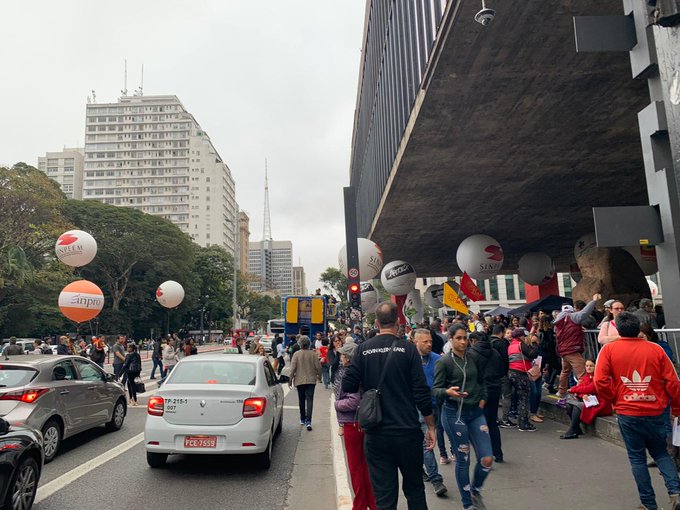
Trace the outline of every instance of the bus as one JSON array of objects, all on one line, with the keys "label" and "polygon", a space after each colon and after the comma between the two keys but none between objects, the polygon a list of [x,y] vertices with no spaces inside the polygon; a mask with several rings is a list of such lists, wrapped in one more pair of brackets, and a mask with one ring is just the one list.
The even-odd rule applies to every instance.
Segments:
[{"label": "bus", "polygon": [[309,336],[312,342],[316,334],[320,332],[325,337],[327,333],[328,322],[328,305],[326,296],[289,296],[284,299],[284,314],[285,322],[284,326],[285,342],[287,346],[298,334]]},{"label": "bus", "polygon": [[285,323],[284,319],[272,319],[267,322],[267,328],[266,332],[268,337],[270,336],[272,337],[277,333],[281,336],[283,336],[285,327]]}]

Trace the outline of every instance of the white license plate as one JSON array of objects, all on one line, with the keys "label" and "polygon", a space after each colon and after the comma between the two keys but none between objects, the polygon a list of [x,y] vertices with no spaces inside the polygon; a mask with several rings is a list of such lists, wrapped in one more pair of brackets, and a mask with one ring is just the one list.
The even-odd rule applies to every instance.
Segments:
[{"label": "white license plate", "polygon": [[217,440],[216,436],[185,436],[184,441],[184,448],[216,448]]}]

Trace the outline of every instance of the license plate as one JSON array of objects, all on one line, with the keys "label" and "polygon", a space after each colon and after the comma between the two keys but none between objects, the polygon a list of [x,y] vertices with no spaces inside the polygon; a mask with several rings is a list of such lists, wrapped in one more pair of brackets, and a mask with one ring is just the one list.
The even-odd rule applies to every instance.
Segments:
[{"label": "license plate", "polygon": [[184,441],[184,448],[216,448],[217,440],[216,436],[185,436]]}]

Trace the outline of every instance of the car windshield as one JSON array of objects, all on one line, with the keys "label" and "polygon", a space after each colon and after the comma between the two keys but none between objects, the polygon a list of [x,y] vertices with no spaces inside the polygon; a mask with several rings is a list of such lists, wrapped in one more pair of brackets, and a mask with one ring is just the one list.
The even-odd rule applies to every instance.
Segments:
[{"label": "car windshield", "polygon": [[18,387],[23,386],[31,382],[38,372],[38,371],[32,368],[19,366],[14,366],[0,365],[0,388],[10,387]]},{"label": "car windshield", "polygon": [[207,361],[180,363],[171,371],[171,376],[165,384],[216,384],[239,385],[255,385],[255,364],[232,361]]}]

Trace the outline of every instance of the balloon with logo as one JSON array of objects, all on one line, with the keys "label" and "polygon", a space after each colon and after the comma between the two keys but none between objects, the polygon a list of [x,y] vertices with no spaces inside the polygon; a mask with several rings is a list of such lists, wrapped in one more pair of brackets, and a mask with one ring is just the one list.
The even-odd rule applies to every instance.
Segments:
[{"label": "balloon with logo", "polygon": [[[357,238],[359,265],[359,276],[363,281],[367,281],[376,277],[380,272],[383,267],[383,256],[382,251],[376,243],[368,239],[362,238]],[[338,257],[338,261],[340,269],[345,276],[348,276],[346,245],[341,248]]]},{"label": "balloon with logo", "polygon": [[97,244],[95,240],[89,233],[79,230],[71,230],[62,234],[57,240],[55,244],[55,253],[58,259],[67,265],[74,267],[79,267],[84,266],[91,262],[95,257],[97,252]]},{"label": "balloon with logo", "polygon": [[412,265],[404,261],[397,260],[389,263],[383,269],[381,275],[381,281],[383,286],[388,293],[398,296],[405,295],[415,288],[417,276],[415,271]]},{"label": "balloon with logo", "polygon": [[182,285],[175,281],[169,280],[161,284],[156,291],[156,299],[161,305],[167,308],[175,308],[183,301],[185,294]]},{"label": "balloon with logo", "polygon": [[373,313],[375,309],[380,301],[379,293],[374,287],[371,282],[361,282],[361,303],[363,312],[368,313]]},{"label": "balloon with logo", "polygon": [[404,316],[408,318],[410,323],[419,323],[423,321],[424,313],[420,292],[417,288],[408,293],[402,309]]},{"label": "balloon with logo", "polygon": [[444,292],[442,284],[434,284],[427,287],[424,292],[424,300],[427,305],[435,309],[438,309],[444,306],[443,303],[443,294]]},{"label": "balloon with logo", "polygon": [[646,276],[654,274],[658,271],[658,267],[655,246],[643,246],[631,246],[623,248],[632,255]]},{"label": "balloon with logo", "polygon": [[503,264],[504,258],[503,250],[498,242],[490,236],[482,234],[477,234],[467,237],[459,246],[456,255],[456,260],[460,270],[467,273],[471,278],[485,280],[498,274]]},{"label": "balloon with logo", "polygon": [[555,273],[555,266],[550,256],[542,252],[531,252],[522,256],[519,261],[518,268],[519,276],[527,283],[531,285],[542,285],[550,281],[553,277]]},{"label": "balloon with logo", "polygon": [[58,305],[63,315],[74,322],[81,323],[95,318],[101,311],[104,305],[104,297],[102,291],[98,286],[91,282],[86,280],[79,280],[71,283],[62,289],[58,299]]},{"label": "balloon with logo", "polygon": [[596,242],[596,238],[595,233],[591,232],[580,237],[576,242],[574,246],[574,258],[578,264],[579,259],[584,253],[592,248],[597,247]]}]

